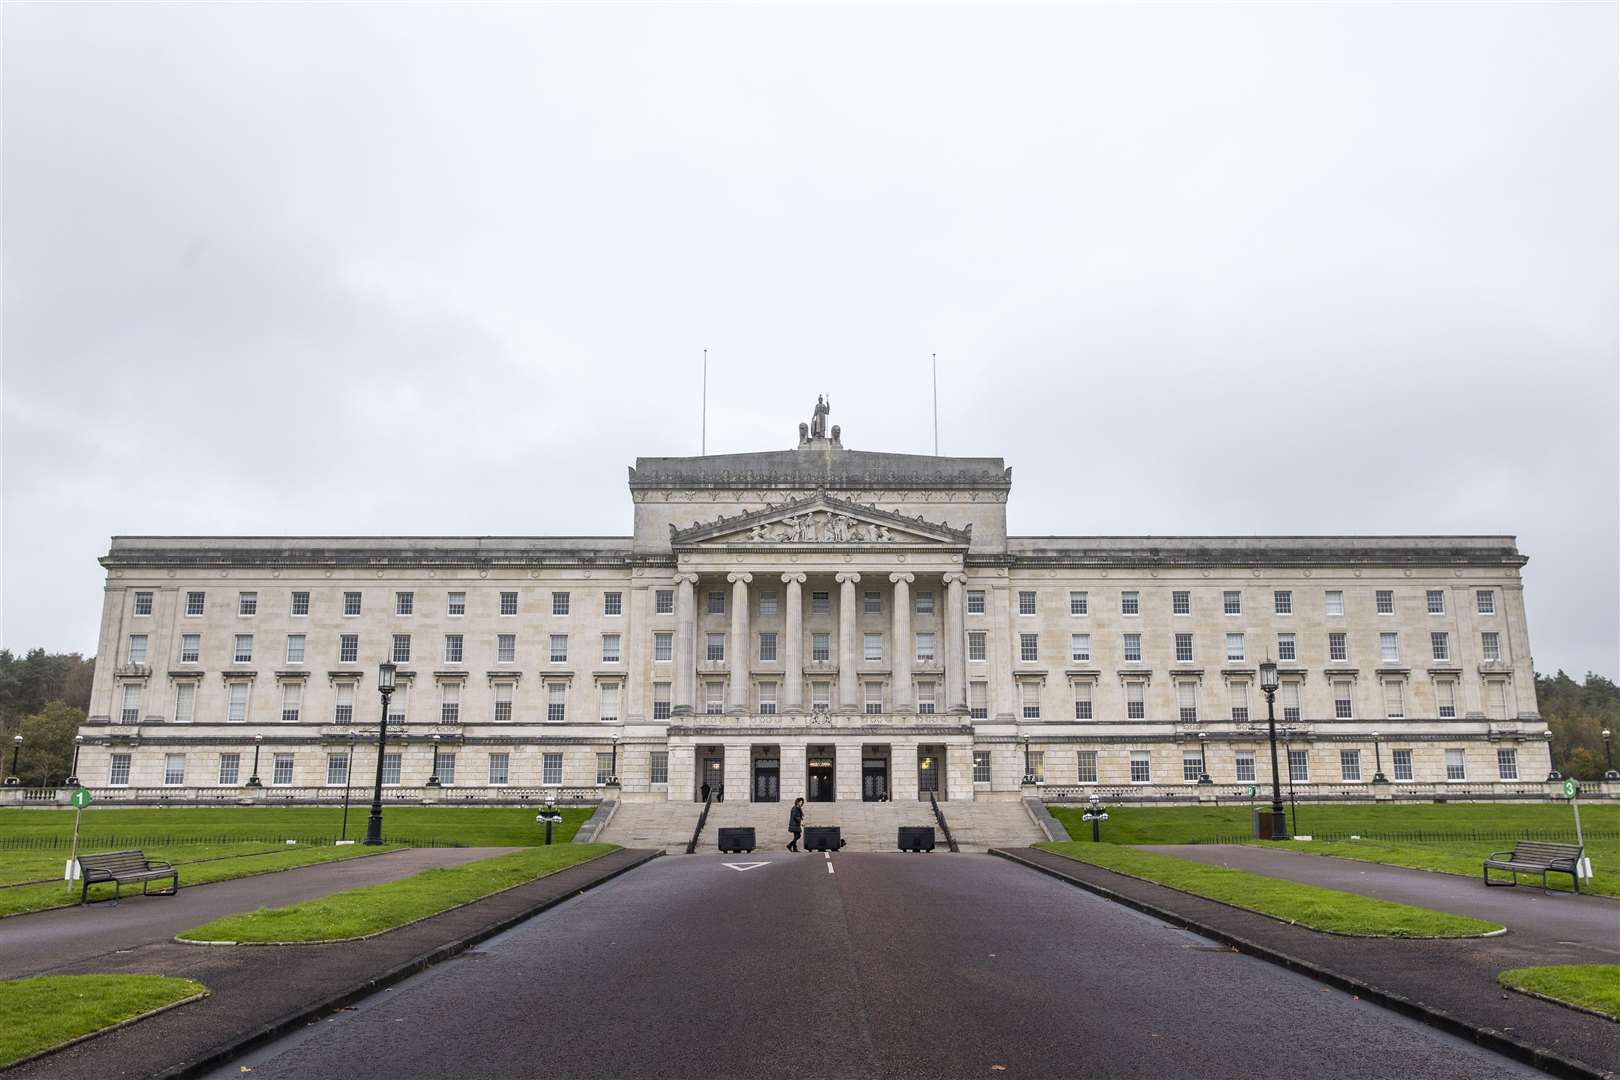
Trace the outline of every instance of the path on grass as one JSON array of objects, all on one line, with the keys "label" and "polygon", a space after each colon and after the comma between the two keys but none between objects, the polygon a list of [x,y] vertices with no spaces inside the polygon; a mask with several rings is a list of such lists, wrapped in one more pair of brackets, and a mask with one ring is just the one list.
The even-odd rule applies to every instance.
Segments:
[{"label": "path on grass", "polygon": [[176,933],[229,914],[295,903],[358,887],[396,880],[433,868],[456,866],[515,850],[511,848],[415,848],[307,866],[197,886],[185,887],[185,867],[180,867],[182,887],[174,897],[140,897],[140,885],[134,887],[135,898],[118,903],[54,909],[0,919],[0,979],[37,975],[99,956],[173,938]]},{"label": "path on grass", "polygon": [[[1544,894],[1538,878],[1520,878],[1529,884],[1516,888],[1486,887],[1481,879],[1293,851],[1243,845],[1138,845],[1141,849],[1211,865],[1230,867],[1278,878],[1478,918],[1507,926],[1514,935],[1553,944],[1575,944],[1605,955],[1589,960],[1611,962],[1620,955],[1620,901],[1602,897]],[[1567,876],[1556,874],[1556,880],[1567,882]]]}]

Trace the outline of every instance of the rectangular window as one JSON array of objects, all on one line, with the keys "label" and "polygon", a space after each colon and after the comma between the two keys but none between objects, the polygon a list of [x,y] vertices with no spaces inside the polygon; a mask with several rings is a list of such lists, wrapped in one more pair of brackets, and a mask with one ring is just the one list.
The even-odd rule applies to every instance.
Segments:
[{"label": "rectangular window", "polygon": [[1021,700],[1022,715],[1024,719],[1039,719],[1041,715],[1041,684],[1034,679],[1023,681],[1021,685]]},{"label": "rectangular window", "polygon": [[1085,616],[1089,614],[1089,600],[1087,591],[1070,591],[1069,598],[1071,616]]},{"label": "rectangular window", "polygon": [[110,755],[109,774],[109,786],[127,786],[129,782],[131,755],[126,753],[115,753]]},{"label": "rectangular window", "polygon": [[1076,720],[1093,720],[1092,684],[1088,682],[1079,682],[1074,685],[1074,714]]},{"label": "rectangular window", "polygon": [[1145,684],[1138,681],[1125,683],[1127,714],[1127,718],[1135,720],[1145,719]]},{"label": "rectangular window", "polygon": [[935,613],[935,593],[930,590],[923,590],[916,593],[914,603],[915,613],[931,615]]},{"label": "rectangular window", "polygon": [[349,775],[349,755],[345,753],[328,753],[327,785],[348,785]]},{"label": "rectangular window", "polygon": [[219,757],[218,784],[222,786],[236,786],[240,781],[240,753],[222,753]]},{"label": "rectangular window", "polygon": [[825,662],[830,660],[830,632],[814,632],[812,636],[811,660],[818,662]]},{"label": "rectangular window", "polygon": [[1393,590],[1376,590],[1375,595],[1375,612],[1380,615],[1394,615]]},{"label": "rectangular window", "polygon": [[153,609],[153,593],[149,591],[135,591],[133,599],[133,615],[137,617],[146,617],[151,616]]},{"label": "rectangular window", "polygon": [[1139,595],[1138,591],[1123,591],[1121,595],[1121,614],[1125,616],[1137,616],[1140,612]]},{"label": "rectangular window", "polygon": [[1192,662],[1194,658],[1193,637],[1192,633],[1176,633],[1174,637],[1174,650],[1176,662],[1181,663]]},{"label": "rectangular window", "polygon": [[1150,757],[1147,751],[1132,751],[1130,755],[1130,782],[1135,783],[1151,783],[1151,776]]},{"label": "rectangular window", "polygon": [[1297,661],[1296,638],[1294,633],[1279,633],[1277,637],[1278,653],[1278,659],[1286,661]]},{"label": "rectangular window", "polygon": [[1241,596],[1241,590],[1223,591],[1223,611],[1225,615],[1232,616],[1241,615],[1242,611]]},{"label": "rectangular window", "polygon": [[761,682],[758,687],[758,703],[760,715],[775,715],[777,711],[777,684],[773,682]]},{"label": "rectangular window", "polygon": [[509,752],[493,752],[488,755],[488,784],[493,785],[505,785],[509,783]]},{"label": "rectangular window", "polygon": [[183,785],[185,781],[185,755],[181,753],[170,753],[165,755],[164,784],[170,786]]},{"label": "rectangular window", "polygon": [[1402,681],[1398,679],[1392,679],[1383,683],[1386,717],[1392,719],[1404,719],[1406,714],[1404,698],[1404,686]]},{"label": "rectangular window", "polygon": [[441,715],[440,722],[446,724],[454,724],[460,722],[459,712],[462,684],[458,681],[447,681],[441,684]]},{"label": "rectangular window", "polygon": [[1028,590],[1018,592],[1018,611],[1020,616],[1032,616],[1037,613],[1036,598],[1036,592]]},{"label": "rectangular window", "polygon": [[1178,616],[1190,616],[1190,591],[1184,590],[1174,590],[1172,594],[1172,614]]},{"label": "rectangular window", "polygon": [[293,781],[293,767],[294,755],[290,753],[276,753],[273,758],[272,775],[272,785],[291,785]]},{"label": "rectangular window", "polygon": [[706,649],[705,656],[707,661],[714,662],[725,661],[725,651],[726,635],[722,633],[708,633],[705,638]]},{"label": "rectangular window", "polygon": [[1308,751],[1289,749],[1287,753],[1287,760],[1289,777],[1292,782],[1297,783],[1309,782],[1309,766]]},{"label": "rectangular window", "polygon": [[1412,751],[1408,749],[1394,749],[1392,753],[1392,760],[1394,777],[1395,781],[1410,781],[1414,779],[1413,760]]},{"label": "rectangular window", "polygon": [[604,617],[620,617],[623,613],[623,605],[622,592],[616,591],[608,591],[603,594],[604,607],[603,611]]},{"label": "rectangular window", "polygon": [[1481,615],[1494,615],[1496,611],[1494,590],[1476,590],[1477,613]]},{"label": "rectangular window", "polygon": [[936,635],[932,632],[924,632],[915,634],[916,652],[916,659],[919,663],[932,664],[936,659]]},{"label": "rectangular window", "polygon": [[882,697],[883,683],[876,681],[869,681],[864,683],[864,711],[868,714],[881,714],[883,710],[883,701]]},{"label": "rectangular window", "polygon": [[1227,633],[1225,637],[1226,641],[1226,658],[1228,662],[1240,662],[1246,660],[1244,633]]},{"label": "rectangular window", "polygon": [[1437,680],[1435,684],[1439,718],[1455,718],[1456,714],[1455,697],[1455,682],[1451,680]]},{"label": "rectangular window", "polygon": [[547,685],[547,722],[557,723],[566,722],[567,686],[564,682],[552,682]]},{"label": "rectangular window", "polygon": [[968,631],[968,661],[985,661],[987,657],[987,631]]},{"label": "rectangular window", "polygon": [[600,682],[598,689],[599,721],[607,723],[618,722],[620,709],[620,682]]},{"label": "rectangular window", "polygon": [[396,595],[396,616],[410,616],[414,614],[414,593],[409,591],[398,591]]},{"label": "rectangular window", "polygon": [[450,751],[436,750],[433,773],[439,780],[440,784],[446,786],[453,786],[455,782],[456,754]]},{"label": "rectangular window", "polygon": [[1238,680],[1231,683],[1229,689],[1231,719],[1233,723],[1244,724],[1250,721],[1249,702],[1249,682]]},{"label": "rectangular window", "polygon": [[880,662],[883,658],[882,633],[865,633],[863,637],[863,659],[868,662]]},{"label": "rectangular window", "polygon": [[498,634],[497,639],[497,662],[504,664],[514,663],[516,651],[516,634]]},{"label": "rectangular window", "polygon": [[600,786],[608,784],[612,778],[614,754],[608,753],[598,753],[596,755],[597,766],[596,771],[596,784]]},{"label": "rectangular window", "polygon": [[1333,661],[1344,661],[1348,660],[1347,637],[1346,632],[1330,632],[1329,637],[1329,658]]},{"label": "rectangular window", "polygon": [[1358,782],[1362,779],[1359,754],[1359,749],[1340,750],[1341,782]]},{"label": "rectangular window", "polygon": [[1499,633],[1495,631],[1486,631],[1481,634],[1482,657],[1485,662],[1494,662],[1502,660],[1499,640]]},{"label": "rectangular window", "polygon": [[1461,781],[1466,780],[1466,773],[1465,752],[1461,749],[1446,749],[1445,754],[1445,760],[1446,778],[1448,782]]},{"label": "rectangular window", "polygon": [[542,755],[542,783],[546,785],[561,785],[563,781],[563,754],[558,752],[547,752]]},{"label": "rectangular window", "polygon": [[511,722],[513,715],[514,683],[507,681],[494,682],[493,721],[502,723]]},{"label": "rectangular window", "polygon": [[406,707],[409,691],[409,682],[398,685],[394,694],[388,701],[388,723],[393,724],[404,724],[406,713]]},{"label": "rectangular window", "polygon": [[466,593],[462,591],[454,591],[447,594],[447,615],[451,617],[461,617],[465,615],[466,609]]},{"label": "rectangular window", "polygon": [[811,614],[828,614],[830,610],[830,593],[825,591],[813,591],[811,595]]},{"label": "rectangular window", "polygon": [[200,658],[200,634],[183,634],[179,658],[181,663],[198,663]]},{"label": "rectangular window", "polygon": [[1089,662],[1091,658],[1090,633],[1071,634],[1071,662]]},{"label": "rectangular window", "polygon": [[1300,684],[1296,682],[1286,682],[1281,684],[1280,689],[1283,705],[1283,718],[1286,723],[1298,723],[1301,718],[1301,697]]},{"label": "rectangular window", "polygon": [[[571,608],[570,592],[552,592],[552,616],[569,616]],[[517,601],[515,593],[509,594],[503,593],[501,600],[502,614],[510,614],[515,615],[517,611]],[[511,610],[507,611],[508,595],[511,599]]]},{"label": "rectangular window", "polygon": [[1028,756],[1029,771],[1037,783],[1044,783],[1044,751],[1031,751]]},{"label": "rectangular window", "polygon": [[286,640],[286,663],[290,665],[305,663],[306,635],[302,634],[288,634]]},{"label": "rectangular window", "polygon": [[1078,758],[1077,779],[1079,783],[1097,783],[1097,751],[1091,750],[1083,750],[1078,752]]},{"label": "rectangular window", "polygon": [[759,636],[759,661],[763,663],[775,663],[778,659],[778,635],[774,632],[761,632]]},{"label": "rectangular window", "polygon": [[307,617],[310,612],[310,593],[306,591],[293,591],[290,595],[290,615],[294,617]]},{"label": "rectangular window", "polygon": [[250,591],[239,592],[239,616],[251,617],[256,615],[257,607],[257,593]]},{"label": "rectangular window", "polygon": [[991,783],[991,755],[989,751],[973,751],[973,782],[978,783]]},{"label": "rectangular window", "polygon": [[1198,723],[1197,683],[1190,681],[1182,681],[1177,683],[1178,718],[1182,724],[1194,724]]},{"label": "rectangular window", "polygon": [[985,604],[985,592],[981,590],[968,590],[966,596],[967,614],[984,614],[986,609]]},{"label": "rectangular window", "polygon": [[1399,662],[1399,643],[1398,634],[1394,632],[1381,632],[1380,637],[1380,658],[1382,662],[1390,663]]},{"label": "rectangular window", "polygon": [[1034,633],[1024,633],[1019,635],[1020,639],[1020,662],[1036,662],[1039,658],[1039,635]]},{"label": "rectangular window", "polygon": [[1506,781],[1515,781],[1519,779],[1516,751],[1515,749],[1497,749],[1497,758],[1499,779]]},{"label": "rectangular window", "polygon": [[1251,751],[1238,751],[1235,756],[1235,779],[1237,783],[1253,784],[1256,780],[1255,767],[1255,754]]},{"label": "rectangular window", "polygon": [[193,591],[186,594],[185,614],[191,617],[202,616],[204,612],[205,600],[205,593],[200,591]]},{"label": "rectangular window", "polygon": [[1344,616],[1344,599],[1342,591],[1334,590],[1325,592],[1325,614],[1329,616]]},{"label": "rectangular window", "polygon": [[668,751],[652,751],[650,755],[649,776],[651,784],[668,784]]},{"label": "rectangular window", "polygon": [[811,703],[812,711],[823,712],[830,710],[831,692],[831,683],[827,681],[813,681],[811,685]]},{"label": "rectangular window", "polygon": [[345,591],[343,599],[343,616],[348,617],[356,617],[361,614],[362,606],[362,594],[358,591]]},{"label": "rectangular window", "polygon": [[655,606],[654,613],[662,615],[667,614],[672,614],[674,610],[674,589],[656,589],[654,593]]},{"label": "rectangular window", "polygon": [[176,694],[174,720],[178,723],[188,723],[193,721],[194,713],[196,682],[178,682],[175,687]]},{"label": "rectangular window", "polygon": [[1196,782],[1203,773],[1203,762],[1201,752],[1183,752],[1183,778],[1185,782]]},{"label": "rectangular window", "polygon": [[709,681],[704,683],[704,710],[706,715],[721,715],[724,711],[724,684],[717,681]]},{"label": "rectangular window", "polygon": [[775,616],[778,612],[778,599],[777,592],[773,590],[763,590],[759,595],[758,608],[760,617]]},{"label": "rectangular window", "polygon": [[358,663],[358,635],[350,634],[340,635],[340,646],[339,663]]},{"label": "rectangular window", "polygon": [[1140,633],[1128,633],[1123,635],[1123,658],[1126,663],[1138,663],[1142,662],[1141,637]]},{"label": "rectangular window", "polygon": [[1276,590],[1274,594],[1274,613],[1280,615],[1292,615],[1292,594],[1290,590]]},{"label": "rectangular window", "polygon": [[1353,717],[1353,704],[1351,694],[1351,683],[1344,680],[1337,680],[1333,684],[1335,719],[1349,719]]},{"label": "rectangular window", "polygon": [[[234,682],[227,685],[227,722],[245,722],[248,699],[248,684],[244,682]],[[127,705],[127,689],[126,691],[126,707]]]},{"label": "rectangular window", "polygon": [[127,662],[132,665],[143,665],[147,662],[148,644],[148,636],[144,634],[131,634],[128,639]]},{"label": "rectangular window", "polygon": [[1426,604],[1428,613],[1432,615],[1445,615],[1445,595],[1443,590],[1426,590]]},{"label": "rectangular window", "polygon": [[673,632],[654,632],[654,662],[672,662],[673,654]]},{"label": "rectangular window", "polygon": [[392,638],[392,661],[396,664],[410,663],[411,651],[411,636],[407,634],[394,634]]},{"label": "rectangular window", "polygon": [[1449,634],[1445,632],[1430,632],[1432,660],[1446,662],[1450,661],[1449,646]]},{"label": "rectangular window", "polygon": [[[519,597],[517,591],[500,591],[499,596],[499,615],[504,616],[514,616],[518,614],[519,606]],[[564,602],[564,610],[560,611],[555,610],[556,598],[560,596],[567,597],[566,593],[553,593],[554,615],[568,615],[566,598]]]},{"label": "rectangular window", "polygon": [[281,719],[282,723],[296,723],[300,720],[303,685],[302,681],[293,681],[283,684]]},{"label": "rectangular window", "polygon": [[355,683],[347,681],[342,681],[335,684],[334,722],[338,724],[352,724],[355,692]]},{"label": "rectangular window", "polygon": [[979,719],[986,719],[988,715],[988,683],[981,681],[977,681],[969,683],[969,708],[970,718]]},{"label": "rectangular window", "polygon": [[863,615],[880,615],[882,612],[881,593],[874,591],[866,591],[863,598]]},{"label": "rectangular window", "polygon": [[383,755],[382,762],[382,784],[396,786],[401,783],[401,754],[397,752],[388,752]]},{"label": "rectangular window", "polygon": [[653,720],[668,720],[671,715],[671,684],[667,682],[658,682],[653,684]]},{"label": "rectangular window", "polygon": [[616,664],[621,662],[621,634],[602,634],[602,654],[601,659],[603,663]]},{"label": "rectangular window", "polygon": [[253,634],[239,634],[234,636],[233,662],[239,664],[252,662],[253,654]]},{"label": "rectangular window", "polygon": [[549,650],[548,655],[550,663],[565,663],[568,659],[568,636],[564,634],[551,634],[549,638]]}]

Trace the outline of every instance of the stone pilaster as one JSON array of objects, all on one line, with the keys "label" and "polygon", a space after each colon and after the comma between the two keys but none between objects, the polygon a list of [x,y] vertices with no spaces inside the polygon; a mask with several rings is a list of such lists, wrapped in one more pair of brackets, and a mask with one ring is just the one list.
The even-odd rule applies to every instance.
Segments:
[{"label": "stone pilaster", "polygon": [[913,701],[912,664],[915,649],[911,632],[911,604],[909,588],[915,576],[908,572],[895,572],[888,576],[894,587],[892,622],[892,696],[893,712],[908,713],[914,711]]},{"label": "stone pilaster", "polygon": [[695,664],[695,635],[696,629],[695,592],[696,574],[679,574],[676,579],[676,626],[673,648],[672,715],[689,715],[694,711],[693,704]]},{"label": "stone pilaster", "polygon": [[802,645],[803,629],[802,606],[802,585],[808,576],[801,572],[790,572],[780,575],[786,587],[785,606],[784,676],[782,707],[784,712],[792,714],[803,709],[803,668]]},{"label": "stone pilaster", "polygon": [[839,691],[838,710],[844,712],[859,712],[857,666],[858,662],[856,588],[861,579],[859,572],[842,572],[835,575],[840,587],[839,614]]},{"label": "stone pilaster", "polygon": [[966,574],[949,573],[943,576],[946,588],[944,622],[945,710],[954,715],[966,715],[968,711],[965,686],[964,615]]},{"label": "stone pilaster", "polygon": [[[744,713],[748,712],[750,639],[749,630],[750,603],[748,586],[753,576],[745,571],[727,574],[727,581],[732,584],[732,599],[729,668],[728,713]],[[728,774],[730,769],[728,756]]]}]

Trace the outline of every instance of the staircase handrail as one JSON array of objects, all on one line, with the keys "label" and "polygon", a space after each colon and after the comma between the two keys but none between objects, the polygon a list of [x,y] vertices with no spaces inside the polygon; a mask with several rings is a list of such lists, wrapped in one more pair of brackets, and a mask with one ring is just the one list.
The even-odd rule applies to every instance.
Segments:
[{"label": "staircase handrail", "polygon": [[703,808],[698,819],[691,839],[686,848],[686,854],[695,854],[700,837],[705,825],[711,803],[714,797],[714,793],[712,789],[705,800]]},{"label": "staircase handrail", "polygon": [[959,854],[959,845],[952,835],[950,828],[941,810],[935,793],[929,792],[930,800],[933,811],[945,839],[949,851]]}]

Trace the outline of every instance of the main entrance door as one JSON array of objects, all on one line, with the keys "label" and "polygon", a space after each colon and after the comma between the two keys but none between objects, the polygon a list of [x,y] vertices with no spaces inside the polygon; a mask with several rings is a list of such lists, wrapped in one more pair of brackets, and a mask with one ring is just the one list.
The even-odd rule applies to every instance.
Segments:
[{"label": "main entrance door", "polygon": [[920,747],[918,757],[918,787],[919,799],[927,801],[930,795],[940,795],[940,755],[931,748]]},{"label": "main entrance door", "polygon": [[756,758],[753,763],[753,802],[777,802],[780,798],[779,784],[780,780],[780,758]]},{"label": "main entrance door", "polygon": [[724,789],[724,756],[705,756],[700,759],[699,782],[699,789],[697,793],[697,801],[703,801],[706,787],[714,802],[723,801]]},{"label": "main entrance door", "polygon": [[863,758],[862,767],[862,800],[869,802],[887,801],[889,797],[889,779],[887,758]]},{"label": "main entrance door", "polygon": [[807,761],[807,802],[835,802],[835,771],[833,759],[825,757],[809,757]]}]

